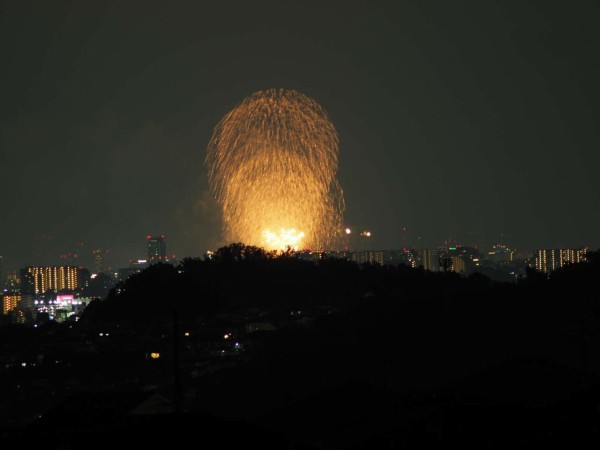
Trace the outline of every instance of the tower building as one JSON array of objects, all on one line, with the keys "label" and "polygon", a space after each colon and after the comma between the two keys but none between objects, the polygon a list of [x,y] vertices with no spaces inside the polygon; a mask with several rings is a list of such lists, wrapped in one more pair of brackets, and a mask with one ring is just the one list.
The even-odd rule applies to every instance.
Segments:
[{"label": "tower building", "polygon": [[148,263],[158,262],[167,260],[165,237],[164,235],[154,237],[149,235],[147,237],[148,259]]},{"label": "tower building", "polygon": [[48,291],[58,292],[66,290],[73,291],[79,287],[79,279],[78,268],[73,266],[49,266],[43,267],[29,266],[20,270],[21,286],[21,294],[34,294],[32,295],[42,294]]}]

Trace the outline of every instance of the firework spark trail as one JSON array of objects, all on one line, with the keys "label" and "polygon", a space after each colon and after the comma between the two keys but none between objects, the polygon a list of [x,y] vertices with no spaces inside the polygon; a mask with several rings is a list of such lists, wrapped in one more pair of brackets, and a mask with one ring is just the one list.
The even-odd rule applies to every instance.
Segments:
[{"label": "firework spark trail", "polygon": [[227,241],[262,246],[272,251],[288,247],[321,249],[331,247],[341,230],[344,205],[342,191],[336,177],[338,161],[339,141],[335,128],[322,107],[306,96],[293,90],[272,89],[257,92],[246,98],[217,124],[209,144],[206,159],[211,187],[222,209],[224,222],[224,233]]}]

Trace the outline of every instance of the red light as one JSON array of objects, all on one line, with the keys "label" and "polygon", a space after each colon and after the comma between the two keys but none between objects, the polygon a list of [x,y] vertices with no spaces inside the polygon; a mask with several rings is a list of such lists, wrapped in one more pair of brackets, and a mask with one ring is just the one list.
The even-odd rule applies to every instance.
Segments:
[{"label": "red light", "polygon": [[152,237],[149,235],[147,235],[147,239],[150,240]]},{"label": "red light", "polygon": [[161,238],[164,239],[165,237],[164,233],[162,236],[161,234]]}]

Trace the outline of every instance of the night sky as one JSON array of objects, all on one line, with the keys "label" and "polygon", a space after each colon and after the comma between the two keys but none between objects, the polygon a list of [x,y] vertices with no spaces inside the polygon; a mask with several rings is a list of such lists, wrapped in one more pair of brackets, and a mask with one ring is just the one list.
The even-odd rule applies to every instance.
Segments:
[{"label": "night sky", "polygon": [[341,139],[339,178],[345,193],[347,225],[372,229],[372,248],[434,247],[451,237],[466,246],[501,241],[518,249],[566,246],[600,247],[600,153],[600,63],[599,2],[576,1],[351,1],[95,2],[0,1],[0,162],[3,192],[0,249],[6,271],[29,264],[58,263],[57,255],[74,249],[76,242],[84,242],[81,263],[90,266],[92,248],[110,248],[112,268],[125,267],[129,259],[145,256],[145,237],[149,234],[166,234],[169,253],[196,257],[221,244],[219,211],[209,192],[204,158],[213,127],[223,115],[253,91],[274,87],[293,88],[315,99],[328,111]]}]

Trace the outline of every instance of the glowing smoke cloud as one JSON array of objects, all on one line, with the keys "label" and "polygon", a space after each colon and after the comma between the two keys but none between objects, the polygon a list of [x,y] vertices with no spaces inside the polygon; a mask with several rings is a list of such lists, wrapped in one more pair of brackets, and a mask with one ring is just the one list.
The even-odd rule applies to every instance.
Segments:
[{"label": "glowing smoke cloud", "polygon": [[342,191],[336,177],[338,163],[339,141],[335,128],[322,107],[313,100],[293,90],[271,89],[257,92],[245,99],[218,123],[209,144],[206,159],[211,187],[222,209],[226,241],[260,246],[270,250],[309,248],[316,249],[331,248],[341,231],[344,206]]}]

